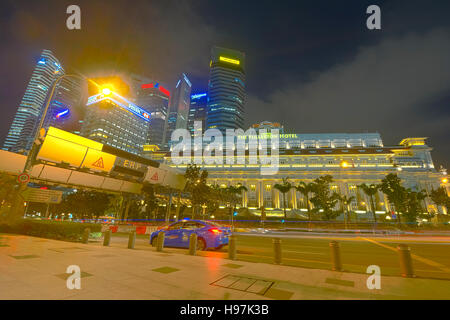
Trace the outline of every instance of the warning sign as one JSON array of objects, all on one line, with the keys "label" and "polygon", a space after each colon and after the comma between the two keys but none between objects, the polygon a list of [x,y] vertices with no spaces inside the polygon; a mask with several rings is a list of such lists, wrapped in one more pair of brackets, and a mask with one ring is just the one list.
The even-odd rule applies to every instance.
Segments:
[{"label": "warning sign", "polygon": [[113,168],[116,158],[116,156],[103,152],[95,150],[89,148],[84,160],[81,166],[87,168],[94,170],[99,171],[109,172]]},{"label": "warning sign", "polygon": [[103,158],[101,156],[99,159],[95,161],[92,165],[94,167],[100,168],[104,168]]},{"label": "warning sign", "polygon": [[158,181],[158,174],[156,171],[155,174],[151,177],[151,181],[152,180]]}]

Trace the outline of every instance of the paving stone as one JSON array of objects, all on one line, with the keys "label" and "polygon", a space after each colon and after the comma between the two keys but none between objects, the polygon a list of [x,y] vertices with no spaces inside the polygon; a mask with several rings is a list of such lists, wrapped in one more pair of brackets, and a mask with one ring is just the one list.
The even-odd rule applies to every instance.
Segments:
[{"label": "paving stone", "polygon": [[25,259],[38,258],[41,256],[35,255],[26,255],[16,256],[10,255],[10,257],[17,259]]},{"label": "paving stone", "polygon": [[339,279],[331,278],[326,278],[325,282],[329,284],[341,285],[342,286],[354,287],[354,281],[343,280]]},{"label": "paving stone", "polygon": [[229,263],[227,264],[222,265],[225,267],[232,268],[234,268],[235,269],[243,267],[243,265]]},{"label": "paving stone", "polygon": [[228,288],[232,284],[240,279],[241,278],[233,275],[228,275],[218,280],[211,284],[215,285]]},{"label": "paving stone", "polygon": [[[63,274],[59,274],[55,275],[55,276],[60,278],[64,280],[68,280],[66,279],[74,273],[61,273]],[[82,278],[93,276],[92,274],[85,272],[81,271],[80,276]]]},{"label": "paving stone", "polygon": [[295,292],[285,291],[287,290],[282,290],[271,287],[271,288],[268,289],[264,295],[266,297],[271,298],[277,300],[288,300],[291,298],[294,293]]},{"label": "paving stone", "polygon": [[166,274],[174,272],[179,271],[179,269],[168,267],[162,267],[160,268],[152,269],[152,271],[163,273],[167,273]]}]

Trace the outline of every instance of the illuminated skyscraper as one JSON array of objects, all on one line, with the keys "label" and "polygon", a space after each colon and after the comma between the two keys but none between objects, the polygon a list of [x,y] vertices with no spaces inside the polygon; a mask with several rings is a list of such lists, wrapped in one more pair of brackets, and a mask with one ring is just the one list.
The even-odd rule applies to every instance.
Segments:
[{"label": "illuminated skyscraper", "polygon": [[206,130],[205,129],[206,120],[207,100],[207,93],[202,93],[196,94],[191,95],[191,102],[188,119],[188,128],[192,136],[194,133],[194,121],[200,121],[202,126],[202,131]]},{"label": "illuminated skyscraper", "polygon": [[166,135],[164,139],[165,143],[170,141],[172,132],[176,129],[187,129],[190,104],[190,97],[192,84],[184,73],[183,73],[181,78],[178,81],[175,89],[172,94],[169,104],[169,114],[167,124],[167,130],[164,131]]},{"label": "illuminated skyscraper", "polygon": [[234,50],[217,47],[213,47],[211,52],[210,73],[210,78],[208,87],[208,105],[206,123],[206,128],[216,128],[220,130],[224,133],[226,129],[244,128],[244,112],[245,90],[245,54],[241,52]]},{"label": "illuminated skyscraper", "polygon": [[148,112],[115,92],[108,93],[110,94],[100,93],[88,98],[86,116],[81,131],[81,135],[88,138],[125,151],[139,155],[143,154],[143,147],[146,143],[150,117]]},{"label": "illuminated skyscraper", "polygon": [[26,152],[31,149],[34,136],[37,128],[37,124],[40,119],[47,97],[55,79],[65,73],[58,59],[54,56],[50,50],[43,50],[39,59],[37,62],[22,99],[16,113],[3,146],[3,150],[8,150],[14,152]]},{"label": "illuminated skyscraper", "polygon": [[81,127],[80,122],[84,117],[85,106],[83,106],[82,80],[74,77],[67,77],[60,80],[54,94],[47,113],[47,116],[44,122],[44,127],[47,128],[50,126],[56,127],[79,135]]},{"label": "illuminated skyscraper", "polygon": [[164,132],[166,125],[170,93],[164,86],[157,82],[151,81],[141,84],[137,92],[136,104],[149,112],[150,116],[148,135],[146,145],[156,145],[161,149],[163,146],[163,142]]}]

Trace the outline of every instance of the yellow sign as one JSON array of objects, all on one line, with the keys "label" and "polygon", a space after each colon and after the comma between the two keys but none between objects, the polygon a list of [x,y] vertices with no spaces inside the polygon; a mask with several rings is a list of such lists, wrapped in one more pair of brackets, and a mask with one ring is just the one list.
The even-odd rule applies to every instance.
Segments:
[{"label": "yellow sign", "polygon": [[226,57],[220,56],[220,61],[222,61],[238,65],[240,65],[240,61],[235,59],[228,58]]},{"label": "yellow sign", "polygon": [[79,167],[81,164],[87,149],[85,146],[67,141],[47,134],[43,144],[36,158],[56,163],[62,163],[62,162],[70,164],[72,166]]},{"label": "yellow sign", "polygon": [[116,156],[106,153],[92,149],[89,149],[83,162],[82,167],[88,168],[93,170],[100,171],[110,172],[115,164]]},{"label": "yellow sign", "polygon": [[103,144],[80,136],[63,130],[58,129],[54,127],[49,127],[48,131],[47,136],[51,136],[55,137],[74,143],[87,147],[98,150],[102,150]]}]

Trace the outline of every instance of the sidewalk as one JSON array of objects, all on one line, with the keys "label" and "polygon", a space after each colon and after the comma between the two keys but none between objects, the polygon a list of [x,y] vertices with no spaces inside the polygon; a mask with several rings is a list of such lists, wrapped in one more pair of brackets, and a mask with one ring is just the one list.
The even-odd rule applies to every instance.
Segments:
[{"label": "sidewalk", "polygon": [[[219,258],[194,256],[170,252],[157,252],[152,248],[144,250],[113,247],[104,247],[97,243],[81,244],[16,235],[0,234],[0,299],[174,299],[178,300],[191,299],[288,299],[292,300],[317,299],[450,299],[450,280],[406,279],[398,277],[381,277],[381,290],[369,290],[365,284],[369,275],[348,273],[228,260]],[[81,269],[81,290],[66,288],[66,270],[69,265],[78,265]]]}]

